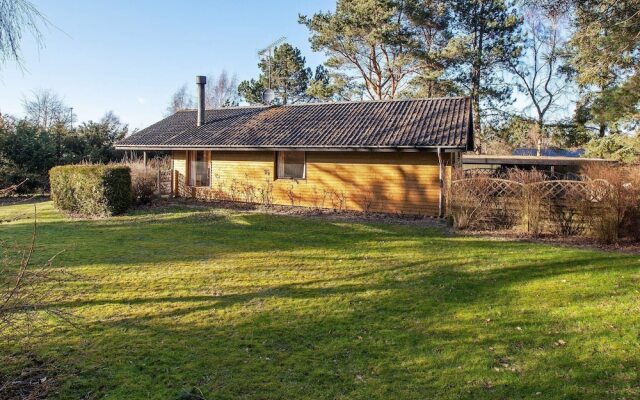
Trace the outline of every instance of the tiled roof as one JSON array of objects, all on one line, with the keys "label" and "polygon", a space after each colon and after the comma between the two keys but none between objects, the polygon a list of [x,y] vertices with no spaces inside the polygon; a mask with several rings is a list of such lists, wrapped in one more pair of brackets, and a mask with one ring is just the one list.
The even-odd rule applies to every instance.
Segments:
[{"label": "tiled roof", "polygon": [[190,148],[233,149],[365,149],[422,149],[439,147],[472,148],[473,144],[471,108],[471,100],[465,97],[446,98],[328,103],[315,103],[281,106],[241,107],[206,110],[204,126],[196,126],[196,110],[180,111],[120,141],[116,147],[124,149],[167,149]]}]

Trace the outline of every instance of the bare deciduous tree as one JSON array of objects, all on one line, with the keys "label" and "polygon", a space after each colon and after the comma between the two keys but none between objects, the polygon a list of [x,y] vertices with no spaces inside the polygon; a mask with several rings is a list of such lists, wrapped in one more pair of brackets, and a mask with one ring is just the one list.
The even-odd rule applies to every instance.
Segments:
[{"label": "bare deciduous tree", "polygon": [[214,75],[207,76],[207,83],[205,91],[205,106],[208,108],[219,108],[227,106],[233,106],[238,105],[239,101],[238,86],[238,82],[236,74],[229,76],[227,72],[224,69],[218,76]]},{"label": "bare deciduous tree", "polygon": [[7,61],[12,60],[22,66],[21,45],[22,38],[25,32],[31,33],[34,37],[38,46],[42,46],[42,35],[39,27],[49,25],[43,14],[38,11],[32,3],[26,0],[0,0],[0,65]]},{"label": "bare deciduous tree", "polygon": [[45,130],[54,125],[60,123],[66,125],[71,123],[73,119],[72,109],[65,104],[63,99],[56,93],[49,89],[40,89],[32,93],[32,97],[23,99],[23,105],[27,120],[41,127]]},{"label": "bare deciduous tree", "polygon": [[189,93],[186,84],[178,89],[173,95],[170,102],[169,106],[167,107],[166,114],[169,115],[181,110],[193,108],[194,107],[194,103],[193,99]]},{"label": "bare deciduous tree", "polygon": [[[218,76],[214,74],[207,76],[207,83],[205,87],[205,108],[217,108],[229,106],[235,106],[239,104],[238,83],[236,75],[229,76],[227,72],[223,70]],[[195,96],[191,94],[186,84],[178,89],[173,95],[165,114],[170,115],[180,110],[191,109],[195,107]]]},{"label": "bare deciduous tree", "polygon": [[563,72],[563,62],[562,53],[566,44],[566,40],[563,36],[564,15],[559,12],[549,10],[532,5],[525,8],[524,29],[528,37],[524,42],[522,59],[511,61],[508,66],[509,71],[516,77],[519,90],[526,95],[534,111],[537,130],[535,134],[538,155],[540,155],[543,142],[548,136],[546,131],[548,113],[556,108],[560,99],[565,96],[568,89],[568,81],[566,76]]}]

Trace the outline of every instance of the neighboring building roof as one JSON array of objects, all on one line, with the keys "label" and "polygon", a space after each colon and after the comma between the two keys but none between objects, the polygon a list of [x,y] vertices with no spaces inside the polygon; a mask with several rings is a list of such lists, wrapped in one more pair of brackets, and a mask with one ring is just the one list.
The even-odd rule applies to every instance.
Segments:
[{"label": "neighboring building roof", "polygon": [[462,164],[487,165],[518,165],[543,166],[579,165],[589,163],[602,162],[606,163],[612,161],[608,160],[595,158],[558,157],[536,156],[493,155],[471,155],[465,154],[462,158]]},{"label": "neighboring building roof", "polygon": [[[554,157],[581,157],[585,153],[585,149],[579,149],[573,150],[558,148],[546,148],[541,150],[541,156]],[[537,156],[537,149],[533,148],[517,148],[512,151],[512,155],[521,156]]]},{"label": "neighboring building roof", "polygon": [[279,106],[240,107],[205,110],[205,125],[196,126],[196,110],[180,111],[118,142],[116,148],[151,150],[190,148],[241,150],[251,149],[264,150],[280,149],[329,150],[410,150],[431,149],[439,147],[463,149],[473,148],[471,100],[465,97],[449,98],[322,103]]}]

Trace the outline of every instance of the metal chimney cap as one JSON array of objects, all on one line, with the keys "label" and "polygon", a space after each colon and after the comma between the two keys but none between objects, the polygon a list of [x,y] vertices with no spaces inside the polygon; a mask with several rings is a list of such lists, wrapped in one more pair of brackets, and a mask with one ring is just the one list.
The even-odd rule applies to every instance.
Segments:
[{"label": "metal chimney cap", "polygon": [[206,84],[206,76],[196,76],[196,83],[199,84]]}]

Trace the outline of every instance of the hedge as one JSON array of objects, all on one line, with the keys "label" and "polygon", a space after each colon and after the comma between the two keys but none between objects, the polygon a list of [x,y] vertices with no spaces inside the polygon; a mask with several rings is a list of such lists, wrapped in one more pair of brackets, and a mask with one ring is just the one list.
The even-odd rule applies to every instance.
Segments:
[{"label": "hedge", "polygon": [[130,206],[132,201],[131,174],[129,167],[113,165],[66,165],[52,168],[49,174],[52,200],[58,209],[71,213],[86,216],[104,217],[125,212]]}]

